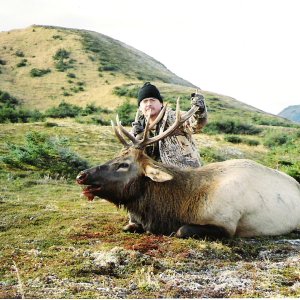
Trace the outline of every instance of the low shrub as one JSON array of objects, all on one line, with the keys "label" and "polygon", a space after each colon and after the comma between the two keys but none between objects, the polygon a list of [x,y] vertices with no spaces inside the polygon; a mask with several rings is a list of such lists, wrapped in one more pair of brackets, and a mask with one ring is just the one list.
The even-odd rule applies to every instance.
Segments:
[{"label": "low shrub", "polygon": [[17,109],[13,107],[9,106],[4,106],[0,108],[0,123],[23,123],[40,121],[44,121],[45,117],[42,113],[37,110],[32,110],[34,111],[23,109]]},{"label": "low shrub", "polygon": [[7,92],[3,91],[0,90],[0,107],[4,105],[4,106],[9,107],[14,107],[20,104],[20,100],[12,96]]},{"label": "low shrub", "polygon": [[101,72],[102,71],[118,71],[119,69],[119,67],[115,65],[105,65],[100,67],[97,69]]},{"label": "low shrub", "polygon": [[206,148],[200,149],[200,155],[201,159],[205,164],[215,162],[219,162],[224,161],[227,159],[225,155],[216,149],[214,148],[208,147],[204,147]]},{"label": "low shrub", "polygon": [[82,86],[73,86],[75,87],[71,87],[70,90],[75,93],[77,93],[83,91],[84,91],[84,87]]},{"label": "low shrub", "polygon": [[23,67],[27,65],[27,59],[23,59],[15,66],[19,67]]},{"label": "low shrub", "polygon": [[300,168],[296,166],[293,166],[289,168],[286,171],[286,173],[292,177],[297,181],[300,183]]},{"label": "low shrub", "polygon": [[24,51],[19,50],[18,49],[15,53],[16,56],[20,57],[24,57],[25,56],[23,52]]},{"label": "low shrub", "polygon": [[60,60],[56,62],[55,65],[56,70],[60,72],[63,72],[69,69],[73,68],[73,66],[70,62],[66,62],[62,60]]},{"label": "low shrub", "polygon": [[41,69],[33,68],[32,70],[31,68],[30,75],[32,77],[40,77],[45,75],[46,74],[51,72],[51,69],[47,68],[49,69]]},{"label": "low shrub", "polygon": [[63,96],[67,97],[72,95],[72,94],[66,91],[64,91],[63,94]]},{"label": "low shrub", "polygon": [[22,101],[12,96],[8,93],[0,90],[0,123],[24,123],[31,122],[42,121],[46,118],[45,117],[42,113],[37,110],[35,110],[23,109],[18,107],[21,103]]},{"label": "low shrub", "polygon": [[58,106],[59,107],[53,107],[45,111],[46,116],[56,118],[77,117],[82,111],[82,108],[78,106],[62,101]]},{"label": "low shrub", "polygon": [[284,145],[290,143],[292,138],[288,135],[283,133],[275,133],[270,135],[265,139],[264,144],[265,146],[271,148]]},{"label": "low shrub", "polygon": [[100,116],[95,116],[91,118],[91,122],[89,123],[98,125],[103,126],[108,126],[112,123],[109,121],[105,120]]},{"label": "low shrub", "polygon": [[300,130],[297,130],[295,133],[295,137],[298,138],[300,138]]},{"label": "low shrub", "polygon": [[68,72],[67,77],[72,78],[76,78],[76,75],[73,73],[69,73]]},{"label": "low shrub", "polygon": [[241,143],[242,143],[243,140],[241,140],[243,139],[237,136],[225,136],[224,139],[225,141],[236,144]]},{"label": "low shrub", "polygon": [[81,171],[89,167],[88,163],[68,148],[68,140],[65,138],[52,137],[42,133],[36,132],[28,132],[25,136],[25,141],[24,145],[8,144],[7,145],[9,151],[7,155],[0,157],[1,161],[14,168],[25,170],[34,170],[43,174],[46,174],[50,176],[63,176],[69,178],[73,178]]},{"label": "low shrub", "polygon": [[92,104],[87,104],[85,109],[83,111],[83,115],[87,115],[95,113],[99,111],[99,110],[98,106],[97,108],[95,104],[91,103]]},{"label": "low shrub", "polygon": [[119,116],[120,120],[121,120],[123,125],[131,125],[131,124],[134,120],[137,108],[137,106],[133,104],[130,103],[128,99],[121,104],[121,105],[117,107],[116,112]]},{"label": "low shrub", "polygon": [[58,50],[57,50],[53,58],[56,62],[55,65],[56,69],[60,72],[63,72],[68,69],[73,68],[73,63],[76,61],[72,59],[70,59],[70,54],[72,53],[62,48]]},{"label": "low shrub", "polygon": [[83,115],[90,115],[95,113],[99,113],[108,114],[112,113],[114,111],[108,110],[110,109],[100,107],[95,105],[96,104],[90,103],[92,104],[87,104],[85,108],[83,109],[82,114]]},{"label": "low shrub", "polygon": [[[183,111],[188,111],[191,107],[191,99],[189,95],[181,95],[180,98],[180,110]],[[176,109],[177,99],[179,97],[173,96],[167,96],[163,98],[165,103],[171,104],[169,106],[175,110]]]},{"label": "low shrub", "polygon": [[273,126],[292,127],[294,127],[293,123],[288,120],[283,119],[283,118],[267,116],[259,114],[252,117],[252,121],[253,120],[255,124],[261,125],[272,126]]},{"label": "low shrub", "polygon": [[61,48],[59,49],[58,49],[53,57],[54,60],[59,60],[68,59],[70,56],[70,52],[62,48]]},{"label": "low shrub", "polygon": [[123,97],[137,98],[139,87],[134,85],[133,87],[130,83],[130,85],[126,85],[118,86],[113,89],[113,93],[118,96]]},{"label": "low shrub", "polygon": [[256,135],[262,132],[262,129],[254,126],[250,124],[242,123],[240,121],[230,120],[220,120],[216,121],[210,122],[205,126],[203,131],[208,134],[218,134],[222,133],[229,134],[241,134]]},{"label": "low shrub", "polygon": [[238,136],[234,136],[234,135],[232,136],[225,136],[224,139],[226,141],[234,144],[238,144],[241,143],[246,144],[250,146],[256,146],[260,144],[260,142],[256,140],[252,139],[242,138]]},{"label": "low shrub", "polygon": [[52,38],[55,39],[63,40],[62,36],[60,35],[53,35]]},{"label": "low shrub", "polygon": [[76,105],[71,104],[64,101],[62,101],[57,107],[53,107],[47,110],[46,109],[45,115],[49,117],[58,118],[74,117],[92,115],[90,114],[101,113],[108,114],[112,112],[111,110],[104,108],[98,107],[93,104],[87,104],[85,108],[80,107]]},{"label": "low shrub", "polygon": [[45,122],[44,125],[46,127],[51,127],[49,128],[54,127],[58,127],[59,125],[57,123],[53,122]]},{"label": "low shrub", "polygon": [[260,142],[256,140],[252,139],[243,139],[243,143],[244,143],[250,146],[256,146],[260,145]]}]

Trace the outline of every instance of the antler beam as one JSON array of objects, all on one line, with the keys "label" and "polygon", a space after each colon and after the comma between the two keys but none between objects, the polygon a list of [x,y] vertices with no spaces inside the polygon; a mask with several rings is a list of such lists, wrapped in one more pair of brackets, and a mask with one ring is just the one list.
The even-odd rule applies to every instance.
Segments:
[{"label": "antler beam", "polygon": [[160,121],[164,114],[166,110],[166,104],[163,108],[157,117],[150,126],[150,115],[146,118],[147,120],[144,132],[143,138],[140,140],[135,137],[130,133],[122,126],[118,116],[116,117],[117,129],[112,121],[112,125],[116,135],[122,144],[126,147],[130,147],[130,144],[127,143],[122,134],[132,141],[133,145],[132,146],[136,148],[143,149],[148,145],[155,143],[170,135],[180,126],[194,114],[198,109],[198,107],[194,106],[187,112],[181,115],[180,111],[180,107],[179,103],[180,97],[178,97],[176,107],[176,119],[174,123],[165,131],[158,135],[151,138],[149,138],[149,133],[152,128]]}]

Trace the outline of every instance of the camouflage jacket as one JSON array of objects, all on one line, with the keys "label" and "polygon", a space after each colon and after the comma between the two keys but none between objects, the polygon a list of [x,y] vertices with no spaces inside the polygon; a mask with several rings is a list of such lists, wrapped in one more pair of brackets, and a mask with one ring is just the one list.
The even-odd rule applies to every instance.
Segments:
[{"label": "camouflage jacket", "polygon": [[[194,167],[199,167],[202,165],[199,153],[192,135],[194,133],[198,133],[202,127],[207,123],[207,114],[206,107],[204,113],[197,112],[171,135],[161,140],[157,143],[146,148],[146,153],[155,160],[160,161],[166,164],[183,168]],[[163,118],[157,125],[155,131],[152,135],[156,135],[166,130],[169,126],[173,124],[176,118],[176,112],[168,107]],[[141,115],[139,120],[141,124],[145,124],[145,117]]]}]

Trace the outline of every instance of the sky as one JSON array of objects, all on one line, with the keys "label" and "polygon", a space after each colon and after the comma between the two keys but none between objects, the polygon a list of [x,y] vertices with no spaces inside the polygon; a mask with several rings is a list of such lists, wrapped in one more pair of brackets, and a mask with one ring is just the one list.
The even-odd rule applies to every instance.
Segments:
[{"label": "sky", "polygon": [[0,32],[23,28],[33,25],[49,25],[90,30],[110,36],[144,52],[162,63],[171,71],[204,90],[229,96],[269,113],[277,114],[289,105],[300,105],[300,19],[299,15],[300,1],[294,0],[146,0],[0,0]]}]

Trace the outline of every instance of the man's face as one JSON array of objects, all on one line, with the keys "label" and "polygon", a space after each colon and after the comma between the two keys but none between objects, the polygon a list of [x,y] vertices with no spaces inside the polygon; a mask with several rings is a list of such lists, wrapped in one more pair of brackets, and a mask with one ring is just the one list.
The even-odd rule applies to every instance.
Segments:
[{"label": "man's face", "polygon": [[154,117],[158,115],[162,107],[162,104],[158,99],[154,98],[145,98],[140,102],[140,106],[139,107],[143,114],[146,115],[150,112],[148,111],[151,110],[151,112],[150,117]]}]

